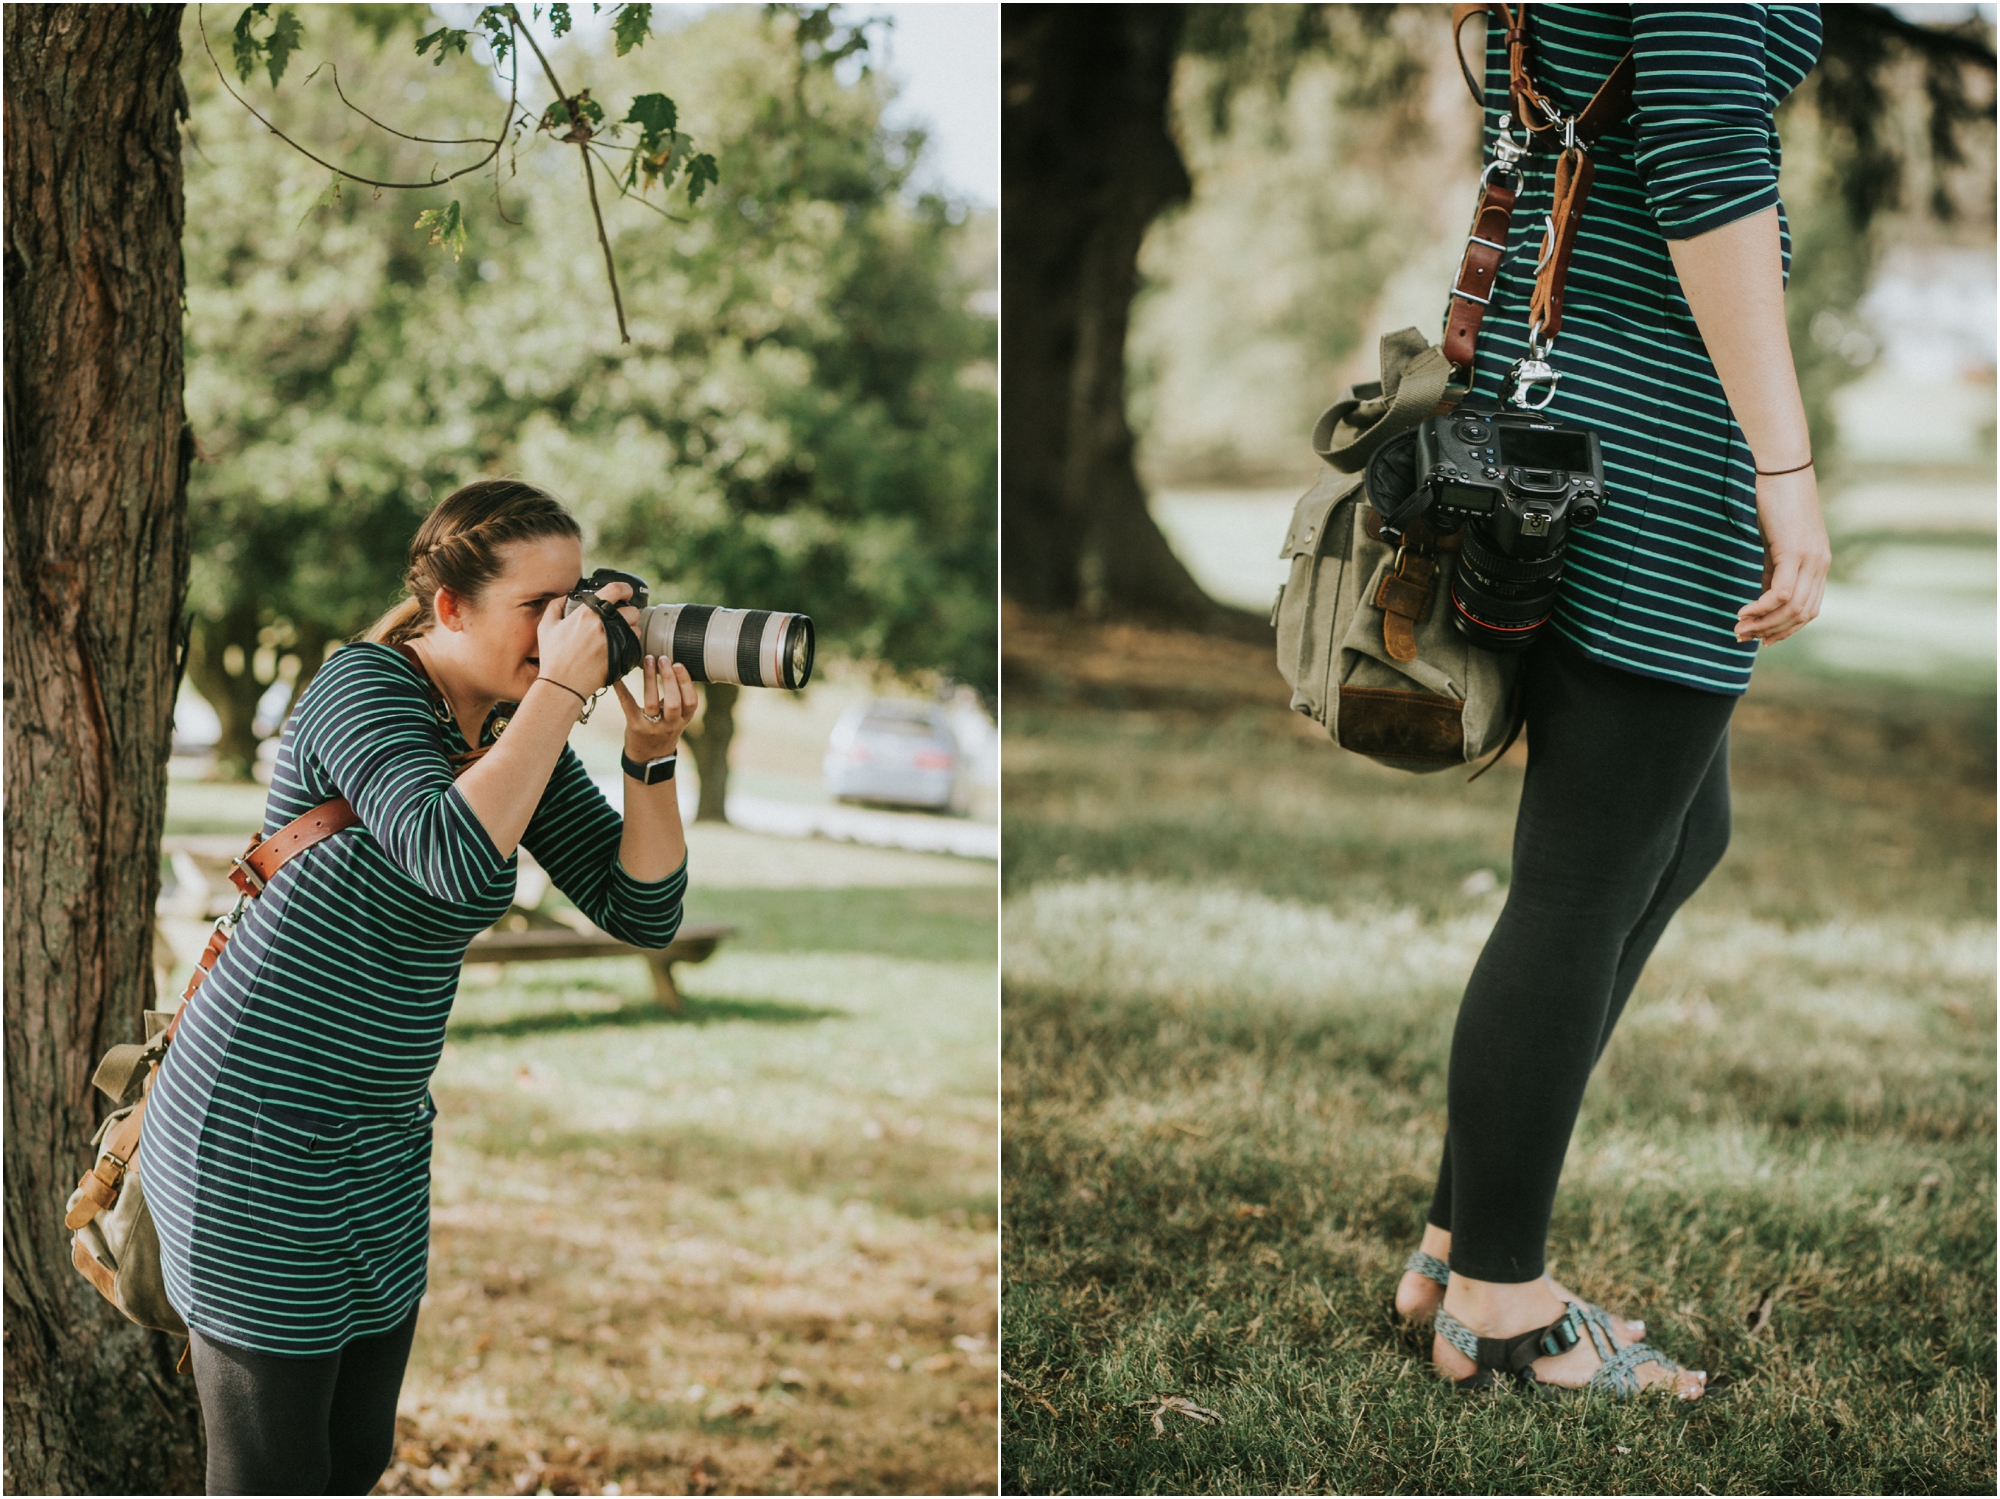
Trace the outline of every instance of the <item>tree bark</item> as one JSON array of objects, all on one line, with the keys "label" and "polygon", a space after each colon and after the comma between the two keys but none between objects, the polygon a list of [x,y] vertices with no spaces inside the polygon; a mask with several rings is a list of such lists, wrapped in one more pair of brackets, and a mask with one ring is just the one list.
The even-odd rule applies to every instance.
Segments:
[{"label": "tree bark", "polygon": [[734,731],[734,710],[741,688],[731,683],[710,682],[703,685],[704,706],[698,719],[683,736],[693,751],[699,778],[699,798],[696,822],[726,822],[725,804],[729,771],[728,758]]},{"label": "tree bark", "polygon": [[190,562],[185,496],[192,441],[183,416],[180,115],[180,5],[31,5],[4,9],[5,323],[5,1079],[5,1487],[20,1493],[200,1493],[203,1477],[202,1435],[193,1383],[173,1373],[178,1344],[125,1321],[70,1266],[62,1202],[89,1160],[88,1140],[103,1104],[88,1079],[108,1045],[138,1039],[153,983],[150,961],[182,601]]},{"label": "tree bark", "polygon": [[1008,5],[1002,16],[1002,261],[1003,423],[1002,583],[1009,596],[1034,609],[1132,615],[1185,627],[1239,633],[1264,621],[1209,600],[1171,550],[1148,511],[1125,414],[1125,342],[1141,241],[1155,215],[1189,195],[1190,181],[1168,127],[1169,96],[1185,11],[1178,5]]}]

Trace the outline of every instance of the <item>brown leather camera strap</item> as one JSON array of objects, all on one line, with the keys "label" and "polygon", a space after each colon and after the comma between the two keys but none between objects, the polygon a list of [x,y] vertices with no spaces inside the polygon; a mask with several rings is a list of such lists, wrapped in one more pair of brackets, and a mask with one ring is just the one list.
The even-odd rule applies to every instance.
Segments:
[{"label": "brown leather camera strap", "polygon": [[1516,198],[1515,191],[1490,173],[1484,179],[1448,314],[1443,352],[1454,369],[1470,374],[1478,335],[1504,253]]},{"label": "brown leather camera strap", "polygon": [[[1453,46],[1469,88],[1483,108],[1483,97],[1458,42],[1464,22],[1487,11],[1503,29],[1508,54],[1509,92],[1516,118],[1532,142],[1546,141],[1559,146],[1554,195],[1529,311],[1529,322],[1542,344],[1551,343],[1561,326],[1566,277],[1594,173],[1586,151],[1608,130],[1630,115],[1636,71],[1634,54],[1628,50],[1579,114],[1567,118],[1534,83],[1528,71],[1526,5],[1460,3],[1453,6]],[[1443,348],[1448,361],[1468,379],[1479,333],[1505,247],[1517,194],[1490,169],[1482,179],[1481,193],[1449,309]]]},{"label": "brown leather camera strap", "polygon": [[[229,877],[246,899],[257,897],[284,864],[306,849],[359,822],[359,815],[345,798],[336,798],[312,808],[268,837],[254,836],[243,854],[235,857]],[[213,967],[228,942],[232,926],[218,925],[209,938],[167,1030],[170,1038],[187,1004]]]}]

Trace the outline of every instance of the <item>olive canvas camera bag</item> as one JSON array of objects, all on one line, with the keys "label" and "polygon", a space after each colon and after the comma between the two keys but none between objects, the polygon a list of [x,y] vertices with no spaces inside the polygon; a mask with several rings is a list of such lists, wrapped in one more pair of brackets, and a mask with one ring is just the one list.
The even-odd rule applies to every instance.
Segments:
[{"label": "olive canvas camera bag", "polygon": [[[1272,607],[1279,669],[1292,690],[1291,707],[1324,725],[1337,744],[1396,768],[1430,772],[1490,756],[1475,777],[1504,754],[1522,727],[1517,657],[1476,646],[1456,629],[1448,606],[1459,538],[1437,533],[1421,518],[1385,533],[1380,520],[1403,496],[1369,496],[1369,461],[1389,442],[1453,408],[1468,391],[1478,332],[1503,258],[1521,178],[1516,162],[1538,143],[1560,151],[1530,309],[1529,354],[1508,372],[1512,404],[1537,412],[1548,404],[1559,377],[1545,360],[1561,323],[1565,280],[1594,173],[1586,150],[1630,113],[1635,64],[1628,52],[1581,111],[1567,117],[1536,87],[1528,71],[1527,12],[1520,6],[1457,4],[1452,17],[1454,45],[1466,20],[1486,12],[1501,29],[1507,46],[1510,102],[1526,143],[1501,130],[1486,170],[1444,325],[1442,347],[1411,327],[1381,338],[1379,381],[1357,385],[1318,419],[1312,445],[1328,468],[1296,505],[1280,554],[1290,571]],[[1484,107],[1479,85],[1460,53],[1460,65],[1475,102]]]},{"label": "olive canvas camera bag", "polygon": [[[95,1160],[65,1204],[65,1224],[72,1232],[72,1265],[119,1311],[139,1325],[185,1336],[187,1325],[167,1297],[157,1231],[145,1198],[137,1157],[148,1099],[161,1062],[190,1001],[222,951],[247,905],[291,857],[359,820],[346,800],[337,798],[312,809],[268,838],[253,838],[245,853],[236,857],[230,877],[241,893],[234,909],[217,922],[176,1011],[145,1013],[146,1042],[112,1047],[95,1070],[93,1084],[121,1106],[104,1120],[93,1138]],[[179,1369],[190,1367],[184,1349]]]},{"label": "olive canvas camera bag", "polygon": [[1382,380],[1358,386],[1320,418],[1314,445],[1328,466],[1317,483],[1297,502],[1280,554],[1290,567],[1273,609],[1279,669],[1292,689],[1291,707],[1324,725],[1337,744],[1396,768],[1420,772],[1444,769],[1500,752],[1517,731],[1516,658],[1476,648],[1454,628],[1442,600],[1457,556],[1448,539],[1432,538],[1419,522],[1405,539],[1385,538],[1366,490],[1365,462],[1381,446],[1449,403],[1446,380],[1451,368],[1418,330],[1406,329],[1382,338]]}]

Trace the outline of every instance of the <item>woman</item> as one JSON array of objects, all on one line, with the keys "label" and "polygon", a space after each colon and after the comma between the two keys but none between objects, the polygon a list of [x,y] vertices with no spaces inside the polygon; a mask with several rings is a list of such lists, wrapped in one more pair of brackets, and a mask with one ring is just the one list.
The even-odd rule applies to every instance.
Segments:
[{"label": "woman", "polygon": [[[1785,639],[1817,615],[1830,559],[1782,307],[1790,244],[1778,197],[1774,108],[1810,71],[1820,44],[1817,6],[1526,6],[1531,76],[1567,113],[1581,109],[1628,49],[1635,54],[1634,112],[1590,152],[1597,172],[1569,273],[1556,366],[1564,375],[1550,412],[1600,432],[1610,499],[1597,526],[1574,535],[1555,620],[1524,665],[1529,752],[1507,902],[1463,996],[1449,1065],[1447,1138],[1423,1241],[1396,1293],[1397,1310],[1415,1320],[1436,1314],[1435,1364],[1466,1386],[1509,1375],[1555,1385],[1702,1394],[1706,1379],[1639,1341],[1646,1329],[1578,1302],[1545,1274],[1544,1250],[1558,1176],[1587,1079],[1666,923],[1720,859],[1729,837],[1727,723],[1762,642]],[[1529,296],[1552,185],[1553,155],[1527,157],[1515,226],[1480,336],[1472,396],[1498,403],[1505,370],[1526,352]],[[1508,119],[1507,62],[1502,29],[1489,26],[1485,90],[1490,130]]]},{"label": "woman", "polygon": [[[169,1296],[187,1322],[207,1435],[209,1493],[367,1493],[391,1457],[396,1401],[426,1280],[432,1104],[428,1093],[468,941],[510,908],[519,846],[604,930],[638,946],[665,947],[679,926],[687,854],[669,761],[697,701],[686,668],[646,657],[642,703],[618,683],[625,724],[624,818],[608,806],[565,740],[608,670],[605,624],[592,610],[562,611],[583,567],[579,527],[554,498],[524,482],[491,479],[458,489],[425,520],[412,546],[407,599],[317,673],[284,730],[265,813],[265,835],[326,800],[344,796],[360,821],[288,861],[249,909],[194,1001],[155,1083],[141,1151]],[[614,604],[630,591],[614,583],[602,595]]]}]

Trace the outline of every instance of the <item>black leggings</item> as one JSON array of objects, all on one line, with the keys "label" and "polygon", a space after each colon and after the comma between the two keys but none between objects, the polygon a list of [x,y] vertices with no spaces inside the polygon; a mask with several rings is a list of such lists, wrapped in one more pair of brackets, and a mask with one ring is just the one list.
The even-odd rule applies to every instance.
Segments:
[{"label": "black leggings", "polygon": [[1539,642],[1526,663],[1528,762],[1516,826],[1511,884],[1502,913],[1473,971],[1458,1014],[1449,1067],[1447,1136],[1429,1222],[1452,1233],[1450,1268],[1478,1280],[1519,1284],[1543,1275],[1546,1238],[1560,1171],[1588,1078],[1649,956],[1673,914],[1719,862],[1730,838],[1727,725],[1736,699],[1600,665],[1557,636]]},{"label": "black leggings", "polygon": [[209,1495],[364,1495],[374,1487],[393,1455],[396,1406],[417,1320],[414,1304],[405,1319],[390,1331],[349,1341],[338,1353],[316,1357],[289,1357],[250,1352],[191,1333],[192,1359],[207,1436],[206,1490]]}]

